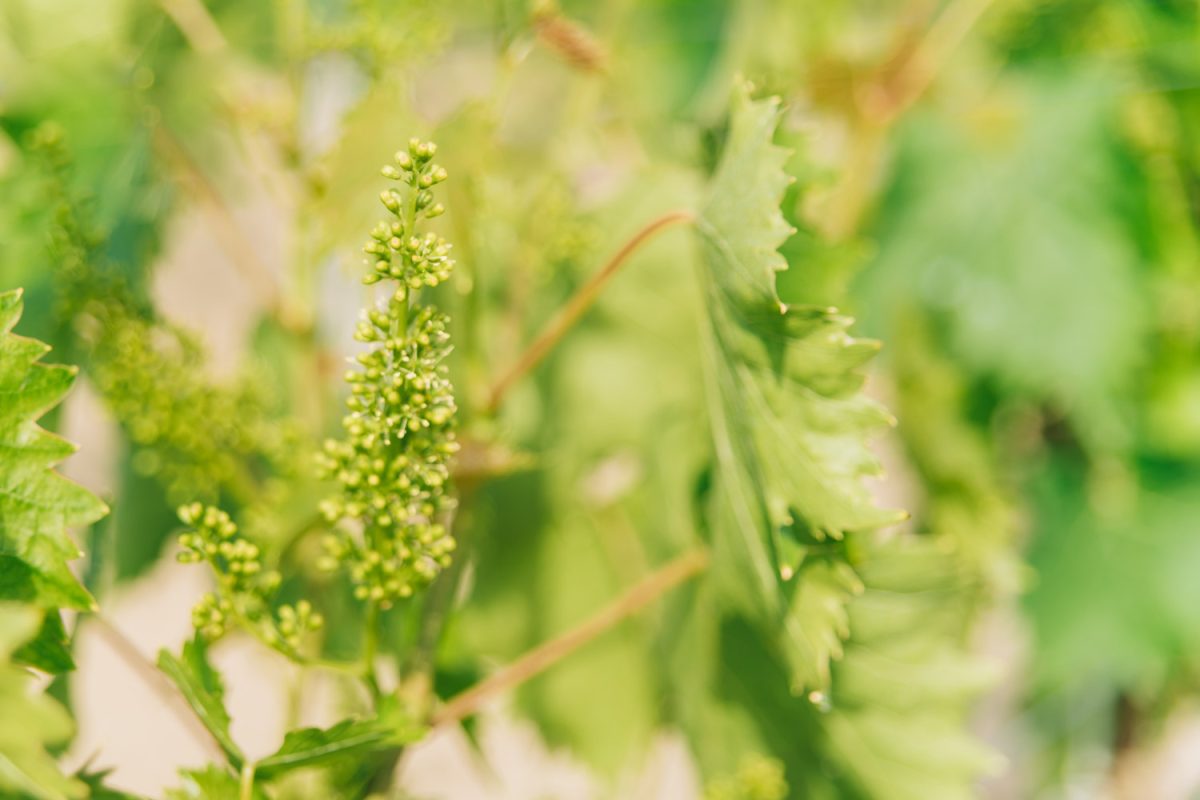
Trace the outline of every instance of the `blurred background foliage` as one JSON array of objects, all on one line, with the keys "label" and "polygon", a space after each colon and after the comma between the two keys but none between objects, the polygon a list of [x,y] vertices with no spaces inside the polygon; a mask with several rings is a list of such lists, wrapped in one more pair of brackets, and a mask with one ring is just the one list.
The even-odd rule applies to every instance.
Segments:
[{"label": "blurred background foliage", "polygon": [[[377,169],[410,134],[438,140],[449,173],[446,233],[457,245],[460,271],[438,299],[455,318],[455,366],[468,451],[487,461],[488,479],[461,484],[465,583],[435,657],[438,688],[447,693],[569,627],[698,538],[696,506],[709,452],[694,245],[682,228],[645,245],[545,361],[489,414],[489,385],[603,261],[645,223],[676,208],[693,208],[726,140],[730,88],[741,75],[785,103],[778,142],[791,148],[783,301],[841,308],[884,344],[867,386],[900,420],[878,444],[889,470],[883,505],[909,508],[919,559],[887,537],[866,544],[863,594],[850,605],[850,637],[829,698],[790,695],[778,652],[702,583],[681,590],[520,689],[518,704],[548,738],[611,775],[636,762],[663,725],[684,727],[716,797],[748,752],[780,761],[794,797],[1181,797],[1128,776],[1169,744],[1179,722],[1200,723],[1200,162],[1200,7],[1192,0],[608,0],[601,2],[310,0],[5,0],[0,5],[0,288],[26,287],[26,313],[18,328],[87,370],[104,349],[80,334],[70,292],[122,293],[134,318],[185,327],[224,317],[166,302],[159,275],[181,218],[192,216],[238,274],[241,323],[179,333],[226,357],[185,363],[235,391],[251,386],[263,417],[289,416],[299,442],[315,441],[338,424],[333,385],[360,294],[351,277],[358,240],[376,215]],[[89,533],[88,586],[99,596],[152,566],[175,527],[171,487],[119,403],[107,396],[120,430],[106,500],[115,513]],[[246,442],[250,485],[214,478],[212,493],[261,522],[257,532],[295,561],[295,581],[322,595],[329,618],[355,613],[347,591],[310,573],[288,502],[270,446]],[[390,647],[404,653],[424,636],[420,608],[391,619]],[[64,133],[71,168],[57,171],[37,141],[48,120]],[[72,198],[87,198],[77,240],[47,246]],[[67,283],[70,254],[104,265],[105,282]],[[1005,767],[956,729],[972,696],[969,726]],[[332,623],[328,650],[353,653]],[[209,427],[215,402],[185,423]],[[973,784],[983,762],[993,777]]]}]

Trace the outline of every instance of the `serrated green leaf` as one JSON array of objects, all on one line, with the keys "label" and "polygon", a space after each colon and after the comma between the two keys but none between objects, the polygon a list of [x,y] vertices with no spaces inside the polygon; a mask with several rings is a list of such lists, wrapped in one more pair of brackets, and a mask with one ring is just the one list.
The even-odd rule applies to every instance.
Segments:
[{"label": "serrated green leaf", "polygon": [[[791,232],[778,208],[788,181],[783,169],[788,153],[771,141],[780,112],[777,100],[753,101],[744,87],[735,97],[728,143],[711,188],[711,198],[698,220],[705,257],[707,327],[706,372],[715,455],[714,485],[706,513],[713,540],[717,581],[726,587],[729,596],[762,624],[784,633],[795,688],[823,689],[828,685],[829,661],[837,655],[846,624],[841,606],[854,591],[850,568],[799,570],[808,546],[896,521],[904,515],[874,507],[862,479],[880,471],[866,442],[871,434],[891,424],[888,414],[862,394],[862,367],[878,350],[877,344],[849,336],[850,320],[831,309],[783,306],[776,293],[775,274],[787,266],[777,249]],[[781,573],[801,572],[791,585]],[[810,588],[800,585],[808,576],[815,582]],[[818,610],[808,618],[796,613]]]},{"label": "serrated green leaf", "polygon": [[976,780],[999,767],[999,757],[970,734],[965,723],[972,699],[993,680],[993,669],[965,651],[961,638],[973,588],[955,557],[930,538],[900,536],[870,545],[859,571],[865,590],[848,605],[850,632],[843,657],[833,668],[831,711],[824,719],[829,757],[850,780],[875,800],[951,800],[974,797]]},{"label": "serrated green leaf", "polygon": [[87,796],[89,800],[144,800],[142,797],[106,786],[105,781],[112,770],[100,770],[94,771],[86,766],[76,773],[74,777],[85,785],[88,790]]},{"label": "serrated green leaf", "polygon": [[784,762],[793,797],[892,800],[971,798],[976,780],[997,765],[997,757],[969,734],[965,722],[971,703],[991,671],[964,650],[962,633],[973,589],[955,555],[928,538],[897,536],[886,541],[864,543],[857,571],[863,587],[847,604],[850,636],[844,641],[844,656],[832,664],[830,690],[798,698],[791,690],[792,671],[777,647],[778,637],[727,608],[708,585],[695,592],[681,638],[671,650],[677,720],[690,739],[703,774],[715,777],[731,772],[747,754],[767,754]]},{"label": "serrated green leaf", "polygon": [[62,774],[54,760],[46,751],[46,746],[67,740],[75,728],[67,712],[53,699],[30,691],[30,675],[23,669],[8,663],[8,658],[36,633],[41,622],[41,613],[31,606],[2,603],[0,607],[0,745],[0,796],[9,792],[42,800],[66,800],[85,796],[86,790],[83,784]]},{"label": "serrated green leaf", "polygon": [[196,715],[209,731],[235,768],[240,768],[245,759],[230,733],[230,717],[224,705],[224,686],[220,676],[207,661],[207,649],[203,640],[198,637],[185,643],[181,657],[177,657],[165,649],[159,652],[158,666],[177,686]]},{"label": "serrated green leaf", "polygon": [[17,649],[34,635],[39,624],[37,614],[33,609],[10,603],[2,603],[0,607],[0,659],[7,661]]},{"label": "serrated green leaf", "polygon": [[13,654],[14,662],[32,667],[53,674],[70,671],[76,667],[70,652],[69,639],[59,611],[51,610],[44,613],[42,622],[36,635]]},{"label": "serrated green leaf", "polygon": [[398,747],[417,740],[423,735],[423,730],[414,725],[399,725],[384,719],[371,719],[361,720],[347,719],[327,729],[307,728],[288,732],[279,750],[256,763],[256,774],[268,779],[298,768],[328,764],[345,758],[360,758],[369,754]]},{"label": "serrated green leaf", "polygon": [[[195,770],[186,770],[181,772],[182,781],[180,787],[166,792],[167,800],[243,800],[238,777],[219,767],[209,765],[203,769]],[[252,796],[255,800],[260,800],[265,795],[255,786]]]},{"label": "serrated green leaf", "polygon": [[41,343],[9,333],[23,311],[20,290],[0,294],[0,600],[23,600],[48,609],[64,607],[87,610],[94,605],[90,596],[71,573],[67,563],[80,555],[66,529],[90,523],[106,513],[106,507],[86,490],[55,473],[51,468],[74,450],[70,444],[36,426],[36,419],[59,402],[73,383],[74,369],[37,363],[48,348]]},{"label": "serrated green leaf", "polygon": [[793,681],[797,686],[824,687],[830,683],[829,661],[842,657],[842,642],[849,634],[848,604],[851,598],[863,591],[862,582],[847,563],[834,561],[819,561],[805,567],[795,580],[796,585],[786,620],[789,645],[784,652],[794,676]]},{"label": "serrated green leaf", "polygon": [[788,268],[778,249],[793,232],[780,211],[780,203],[790,179],[783,168],[789,157],[788,151],[772,143],[780,112],[778,98],[755,102],[750,98],[748,86],[742,86],[735,94],[731,116],[731,131],[713,181],[709,198],[697,222],[709,247],[717,251],[715,258],[710,255],[713,278],[722,291],[738,303],[753,307],[766,300],[780,306],[775,284],[776,273]]}]

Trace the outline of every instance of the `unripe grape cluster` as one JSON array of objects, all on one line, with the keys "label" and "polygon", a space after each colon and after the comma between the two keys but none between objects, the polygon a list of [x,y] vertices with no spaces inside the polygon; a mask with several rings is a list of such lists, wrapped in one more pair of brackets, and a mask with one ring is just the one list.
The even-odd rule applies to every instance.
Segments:
[{"label": "unripe grape cluster", "polygon": [[364,248],[369,269],[363,280],[368,286],[389,280],[393,286],[382,304],[365,312],[354,337],[370,347],[356,357],[356,367],[344,376],[350,388],[343,424],[345,439],[327,441],[319,460],[323,477],[338,481],[341,491],[321,504],[322,513],[330,523],[341,523],[325,540],[324,568],[347,568],[358,598],[386,608],[430,582],[449,563],[455,544],[442,521],[452,502],[447,492],[450,458],[457,450],[454,429],[456,405],[444,362],[450,350],[446,316],[433,308],[412,303],[415,291],[444,282],[454,266],[450,245],[435,233],[418,231],[419,221],[440,215],[445,209],[434,201],[433,188],[447,178],[446,170],[432,162],[437,146],[414,139],[382,173],[402,185],[401,190],[385,189],[380,200],[392,217],[378,224]]},{"label": "unripe grape cluster", "polygon": [[296,655],[305,634],[318,630],[323,624],[323,619],[305,599],[293,605],[282,605],[272,611],[271,599],[281,583],[280,573],[264,568],[259,548],[239,533],[238,527],[226,512],[214,507],[193,503],[179,509],[179,517],[190,529],[179,537],[181,549],[176,558],[183,563],[208,563],[217,579],[217,591],[205,595],[193,609],[192,618],[194,628],[208,640],[220,638],[234,625],[241,624],[269,645],[289,655]]}]

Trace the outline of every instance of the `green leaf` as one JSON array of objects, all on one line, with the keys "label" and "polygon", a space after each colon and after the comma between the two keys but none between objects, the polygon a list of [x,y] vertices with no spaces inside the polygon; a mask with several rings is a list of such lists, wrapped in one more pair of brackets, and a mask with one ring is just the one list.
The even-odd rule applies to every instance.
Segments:
[{"label": "green leaf", "polygon": [[847,565],[805,569],[803,560],[849,534],[901,520],[904,515],[874,507],[862,479],[879,472],[867,438],[892,423],[886,412],[862,394],[862,367],[879,349],[875,342],[854,339],[847,333],[852,321],[827,308],[783,306],[776,292],[775,274],[787,266],[777,249],[791,232],[778,208],[789,179],[782,169],[789,154],[771,141],[780,112],[777,100],[753,101],[744,87],[735,97],[728,143],[711,186],[711,198],[698,221],[704,253],[707,321],[706,374],[715,458],[713,486],[705,513],[713,542],[716,579],[730,599],[768,630],[783,633],[795,690],[827,688],[830,660],[836,657],[846,627],[843,605],[855,590],[855,578]]},{"label": "green leaf", "polygon": [[124,447],[118,470],[118,485],[111,519],[113,543],[113,570],[118,581],[125,581],[138,577],[156,563],[178,526],[177,510],[168,502],[165,488],[157,478],[139,473],[132,465],[136,447],[129,443]]},{"label": "green leaf", "polygon": [[75,778],[85,784],[88,789],[87,797],[91,800],[144,800],[140,796],[111,788],[104,783],[111,771],[107,770],[93,771],[86,766],[76,773]]},{"label": "green leaf", "polygon": [[224,687],[220,676],[207,661],[207,649],[203,640],[198,636],[184,644],[181,659],[164,649],[159,653],[158,666],[177,686],[196,715],[212,735],[226,755],[231,765],[239,769],[244,761],[244,756],[230,735],[230,717],[224,705]]},{"label": "green leaf", "polygon": [[398,747],[420,739],[425,731],[417,726],[384,719],[355,720],[349,718],[327,729],[309,728],[288,732],[279,750],[256,764],[256,774],[268,779],[297,768],[329,764],[342,759],[357,759],[369,754]]},{"label": "green leaf", "polygon": [[813,687],[827,687],[830,681],[829,663],[843,655],[842,641],[849,635],[849,617],[847,605],[852,598],[863,591],[862,582],[849,565],[838,561],[817,561],[805,567],[797,579],[786,622],[790,645],[785,652],[798,685]]},{"label": "green leaf", "polygon": [[[904,334],[895,328],[894,310],[917,307],[939,322],[939,340],[964,368],[998,382],[1008,395],[1024,394],[1052,403],[1068,416],[1085,443],[1110,449],[1127,446],[1131,432],[1121,402],[1139,379],[1137,370],[1148,352],[1150,271],[1153,257],[1139,252],[1136,204],[1143,189],[1131,168],[1119,103],[1126,102],[1097,72],[1084,71],[1011,76],[977,108],[939,113],[932,107],[911,117],[899,131],[893,181],[879,214],[877,257],[861,279],[868,315],[891,342]],[[976,124],[980,113],[1004,122],[1000,129]]]},{"label": "green leaf", "polygon": [[[228,771],[217,766],[209,765],[203,769],[182,771],[181,775],[183,779],[180,788],[167,790],[166,797],[170,800],[243,800],[240,790],[239,778]],[[255,800],[259,800],[265,796],[256,786],[252,795]]]},{"label": "green leaf", "polygon": [[[51,468],[74,450],[70,444],[36,426],[35,420],[62,400],[74,380],[74,368],[37,363],[48,348],[37,341],[10,334],[22,311],[21,291],[0,293],[0,600],[22,600],[49,609],[64,607],[87,610],[95,604],[70,571],[68,562],[80,554],[67,532],[68,527],[88,524],[106,513],[106,507],[88,491],[55,473]],[[59,653],[57,661],[62,662],[66,653]]]},{"label": "green leaf", "polygon": [[792,796],[807,798],[870,798],[874,800],[936,800],[972,797],[977,778],[996,766],[996,756],[970,736],[965,722],[972,702],[992,672],[965,652],[963,633],[975,588],[960,559],[931,537],[893,536],[882,542],[865,542],[856,569],[862,588],[846,605],[850,632],[843,657],[832,665],[829,690],[798,698],[791,690],[791,671],[773,636],[722,605],[711,584],[700,586],[688,600],[687,619],[668,654],[676,719],[688,736],[703,774],[718,779],[736,770],[742,760],[753,753],[770,756],[784,763]]},{"label": "green leaf", "polygon": [[1036,644],[1032,659],[1031,682],[1039,693],[1063,697],[1064,704],[1086,694],[1098,709],[1112,707],[1118,694],[1134,687],[1159,687],[1176,674],[1186,674],[1200,647],[1200,583],[1195,578],[1200,567],[1200,538],[1196,534],[1200,497],[1194,474],[1171,469],[1134,473],[1125,479],[1137,482],[1123,489],[1129,497],[1128,508],[1117,511],[1097,507],[1095,491],[1081,465],[1066,456],[1048,460],[1033,477],[1031,491],[1037,521],[1028,556],[1039,577],[1023,600]]},{"label": "green leaf", "polygon": [[824,719],[827,757],[856,785],[874,800],[935,800],[974,797],[976,780],[1000,766],[998,757],[969,733],[966,723],[972,700],[992,681],[993,669],[967,652],[961,637],[976,589],[957,556],[930,537],[897,536],[869,545],[858,570],[864,589],[848,606],[850,631],[843,658],[834,666],[829,713]]},{"label": "green leaf", "polygon": [[776,292],[776,273],[787,269],[788,265],[778,249],[793,232],[780,211],[780,203],[790,180],[784,169],[790,153],[772,143],[780,112],[778,98],[754,102],[749,95],[750,87],[743,85],[735,94],[731,116],[731,130],[711,186],[710,195],[698,221],[707,247],[711,277],[722,292],[739,305],[755,307],[765,299],[777,308],[781,305]]},{"label": "green leaf", "polygon": [[46,750],[47,745],[64,742],[71,736],[74,726],[67,712],[54,700],[42,694],[30,693],[30,676],[25,670],[9,663],[9,658],[37,632],[42,619],[38,609],[27,606],[4,603],[0,605],[0,710],[0,796],[9,793],[45,800],[62,800],[84,797],[86,792],[84,785],[62,774],[55,761]]},{"label": "green leaf", "polygon": [[72,670],[76,667],[69,648],[69,640],[59,611],[49,610],[44,613],[42,622],[36,635],[13,654],[14,662],[32,667],[54,675]]},{"label": "green leaf", "polygon": [[779,111],[775,101],[752,102],[744,90],[735,98],[728,146],[699,225],[704,246],[708,333],[706,372],[715,455],[711,479],[702,493],[704,523],[712,539],[714,582],[698,594],[692,621],[676,645],[676,675],[685,661],[694,674],[680,681],[680,719],[707,774],[729,773],[746,754],[767,753],[783,761],[796,797],[867,797],[889,800],[969,797],[976,779],[994,760],[964,729],[967,706],[987,672],[963,653],[965,614],[974,591],[956,552],[940,540],[895,535],[882,542],[873,530],[904,516],[874,507],[862,479],[878,471],[867,440],[891,421],[886,413],[862,394],[863,368],[878,346],[849,336],[850,320],[830,309],[780,304],[774,279],[782,264],[776,251],[788,233],[778,208],[786,181],[781,170],[786,154],[771,141]]}]

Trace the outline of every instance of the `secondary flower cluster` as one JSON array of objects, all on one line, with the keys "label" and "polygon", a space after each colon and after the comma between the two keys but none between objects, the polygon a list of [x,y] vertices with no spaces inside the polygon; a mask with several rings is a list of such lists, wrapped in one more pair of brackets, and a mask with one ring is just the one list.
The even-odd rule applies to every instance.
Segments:
[{"label": "secondary flower cluster", "polygon": [[192,529],[178,537],[181,547],[177,560],[186,563],[208,562],[217,580],[217,591],[205,595],[193,610],[192,621],[195,629],[210,640],[222,637],[232,625],[240,623],[267,644],[289,655],[297,654],[304,634],[317,630],[323,625],[323,618],[303,599],[294,606],[283,605],[272,612],[270,600],[282,581],[279,572],[264,569],[259,548],[240,534],[237,526],[225,512],[217,508],[194,503],[178,509],[179,518]]},{"label": "secondary flower cluster", "polygon": [[295,435],[289,424],[272,419],[262,383],[247,377],[224,384],[214,383],[206,373],[205,354],[197,339],[157,315],[149,302],[104,258],[103,238],[94,228],[88,204],[70,190],[73,162],[60,127],[46,123],[31,133],[31,147],[38,154],[47,177],[48,199],[55,208],[50,247],[54,262],[58,318],[71,321],[87,359],[88,376],[134,445],[132,465],[140,473],[160,481],[172,503],[229,496],[246,506],[261,502],[264,492],[260,473],[288,473],[293,457]]},{"label": "secondary flower cluster", "polygon": [[454,432],[456,405],[444,361],[450,350],[446,316],[430,307],[412,304],[413,291],[437,285],[448,277],[454,265],[449,244],[437,234],[417,231],[418,221],[443,214],[443,207],[434,201],[432,187],[446,179],[446,171],[431,161],[437,146],[414,139],[382,173],[406,188],[384,190],[380,199],[392,218],[377,225],[364,248],[369,269],[363,283],[393,282],[395,287],[382,305],[366,311],[354,337],[370,347],[357,357],[357,367],[345,376],[350,389],[344,421],[345,439],[328,441],[319,460],[323,476],[339,481],[340,493],[321,504],[327,521],[344,523],[325,539],[325,567],[347,566],[357,597],[386,608],[430,582],[449,562],[455,543],[441,521],[453,503],[447,494],[448,460],[457,450]]},{"label": "secondary flower cluster", "polygon": [[269,422],[262,396],[251,381],[242,381],[230,386],[214,386],[203,373],[203,355],[186,334],[123,312],[122,308],[97,301],[85,307],[85,320],[102,333],[84,332],[91,349],[91,378],[136,447],[133,465],[139,472],[159,478],[174,503],[197,497],[213,499],[223,490],[249,504],[258,493],[248,465],[270,464],[274,470],[285,470],[289,439],[283,426]]}]

